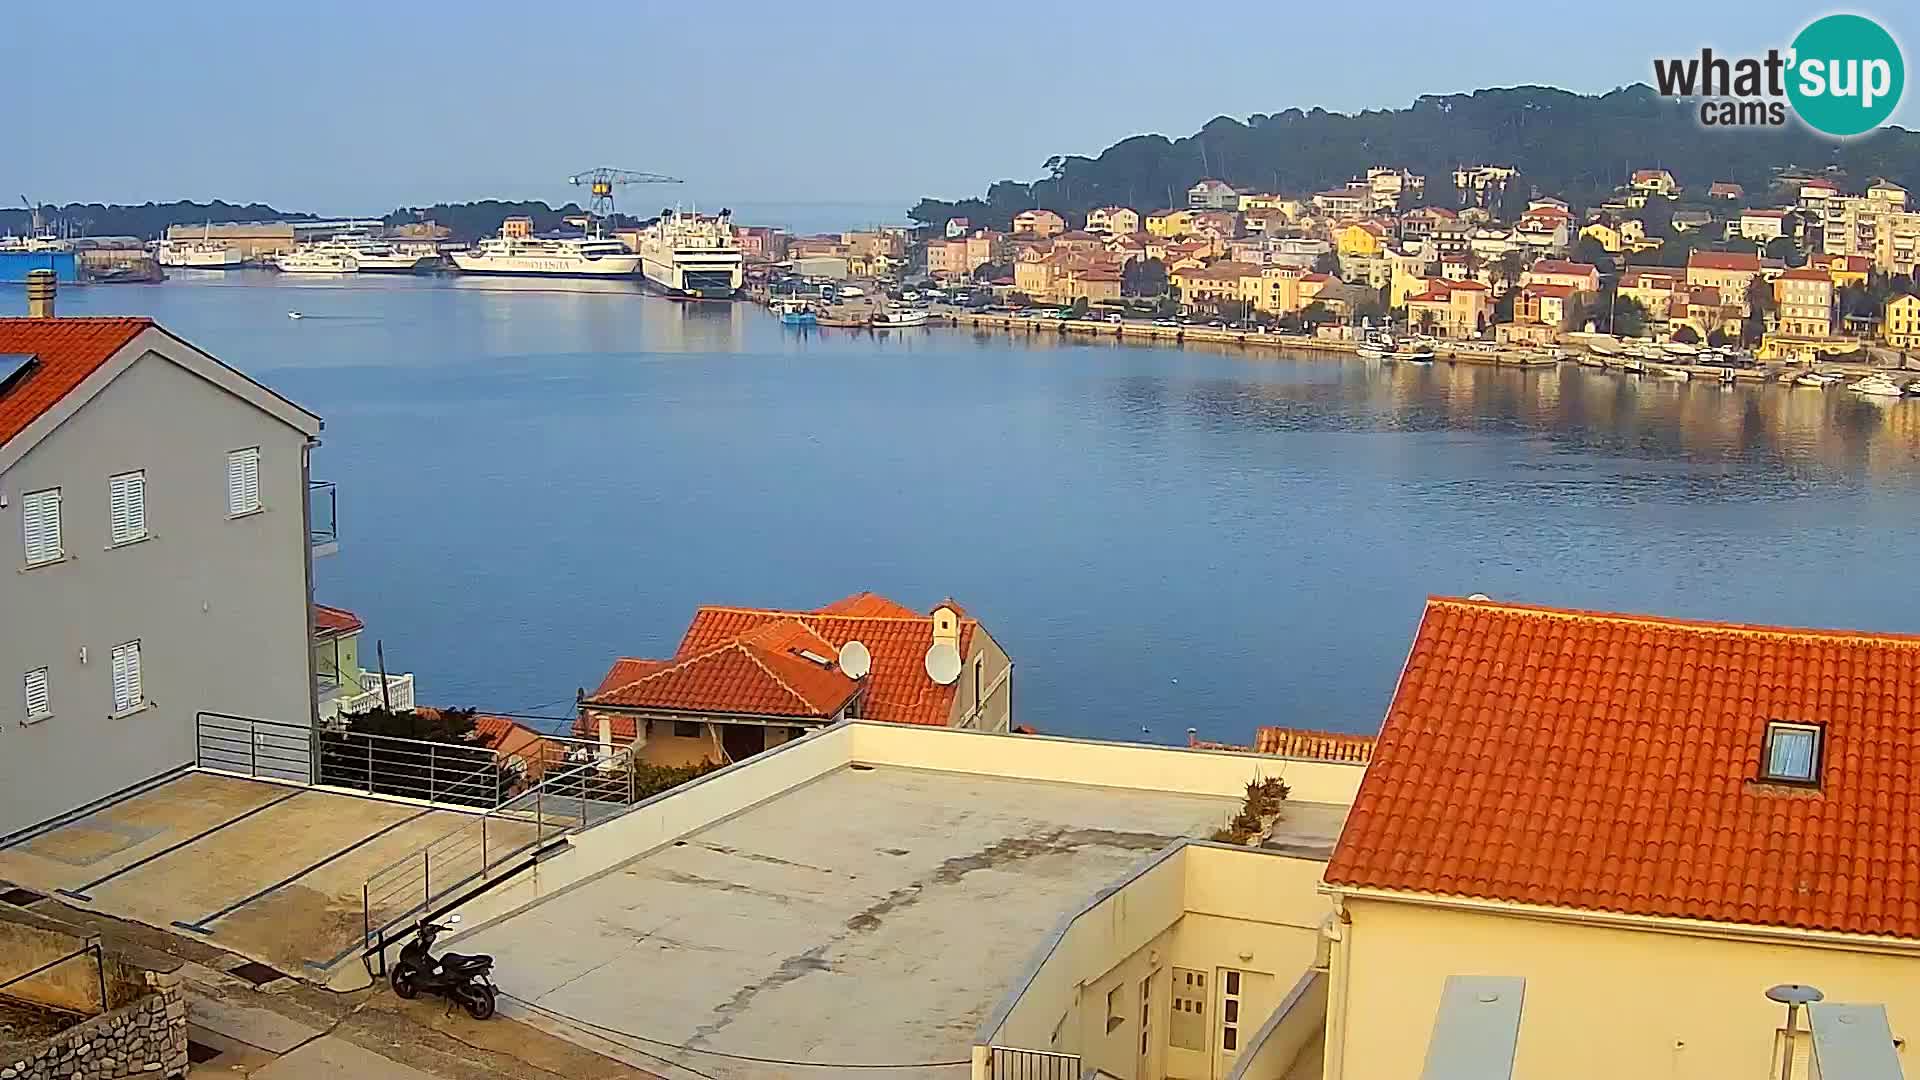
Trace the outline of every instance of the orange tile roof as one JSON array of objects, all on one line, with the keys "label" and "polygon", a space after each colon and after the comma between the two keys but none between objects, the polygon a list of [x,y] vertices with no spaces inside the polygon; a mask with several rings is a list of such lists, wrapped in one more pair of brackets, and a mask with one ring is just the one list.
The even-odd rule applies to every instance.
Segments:
[{"label": "orange tile roof", "polygon": [[62,318],[0,318],[0,354],[31,354],[37,358],[31,368],[0,392],[0,446],[5,444],[56,404],[135,337],[154,324],[145,318]]},{"label": "orange tile roof", "polygon": [[1594,264],[1578,263],[1567,260],[1543,259],[1535,262],[1528,269],[1527,273],[1584,276],[1598,274],[1598,268]]},{"label": "orange tile roof", "polygon": [[542,756],[542,745],[547,741],[544,737],[506,717],[482,714],[473,716],[474,743],[491,749],[502,755],[538,758]]},{"label": "orange tile roof", "polygon": [[[1364,780],[1325,877],[1330,883],[1578,909],[1920,939],[1920,796],[1914,784],[1920,637],[1731,624],[1434,598],[1427,606]],[[1825,725],[1821,783],[1815,790],[1756,782],[1767,723],[1774,718]]]},{"label": "orange tile roof", "polygon": [[[874,593],[859,593],[810,612],[709,606],[698,609],[673,658],[665,660],[618,659],[598,688],[583,704],[709,713],[740,713],[826,720],[836,714],[858,692],[862,719],[940,726],[948,723],[958,684],[937,685],[925,674],[925,654],[932,641],[932,618]],[[858,681],[847,678],[837,667],[838,649],[852,639],[865,643],[872,657],[870,674]],[[943,601],[959,613],[959,652],[969,655],[979,626],[956,602]],[[633,738],[631,718],[614,718],[612,727],[621,739]],[[597,733],[597,720],[577,720],[576,731]],[[832,661],[825,667],[799,655],[805,649]]]},{"label": "orange tile roof", "polygon": [[1760,259],[1757,253],[1749,252],[1719,252],[1696,250],[1689,253],[1688,268],[1757,272],[1760,268]]},{"label": "orange tile roof", "polygon": [[315,603],[314,608],[314,626],[317,636],[329,636],[359,631],[365,627],[362,621],[356,614],[349,611]]},{"label": "orange tile roof", "polygon": [[1829,272],[1811,267],[1805,267],[1789,270],[1779,276],[1784,280],[1814,281],[1831,284],[1832,279]]},{"label": "orange tile roof", "polygon": [[1376,739],[1369,736],[1270,726],[1257,728],[1254,750],[1259,753],[1306,759],[1363,764],[1370,760]]}]

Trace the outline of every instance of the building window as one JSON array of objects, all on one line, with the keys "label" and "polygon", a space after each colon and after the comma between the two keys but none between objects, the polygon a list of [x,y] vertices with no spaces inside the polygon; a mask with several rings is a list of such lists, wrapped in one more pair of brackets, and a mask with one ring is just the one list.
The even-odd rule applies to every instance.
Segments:
[{"label": "building window", "polygon": [[136,471],[111,476],[109,481],[110,511],[110,537],[113,544],[122,544],[145,538],[147,533],[144,509],[144,471]]},{"label": "building window", "polygon": [[1221,1016],[1221,1051],[1230,1053],[1238,1050],[1239,1013],[1241,986],[1241,971],[1227,969],[1223,972]]},{"label": "building window", "polygon": [[112,650],[111,659],[113,686],[113,707],[116,714],[128,713],[145,705],[142,683],[140,656],[140,642],[136,640],[119,645]]},{"label": "building window", "polygon": [[26,563],[30,566],[59,561],[63,556],[60,489],[54,488],[25,494],[23,501],[24,534]]},{"label": "building window", "polygon": [[52,714],[50,698],[49,669],[43,667],[24,673],[24,691],[26,718],[29,722],[47,718]]},{"label": "building window", "polygon": [[1823,729],[1817,725],[1774,721],[1767,725],[1765,750],[1762,765],[1762,779],[1799,783],[1817,783],[1822,752]]},{"label": "building window", "polygon": [[700,738],[702,734],[700,722],[677,720],[673,722],[673,733],[675,737],[686,738]]},{"label": "building window", "polygon": [[259,479],[260,448],[252,447],[229,452],[227,460],[227,485],[230,516],[239,516],[261,510]]}]

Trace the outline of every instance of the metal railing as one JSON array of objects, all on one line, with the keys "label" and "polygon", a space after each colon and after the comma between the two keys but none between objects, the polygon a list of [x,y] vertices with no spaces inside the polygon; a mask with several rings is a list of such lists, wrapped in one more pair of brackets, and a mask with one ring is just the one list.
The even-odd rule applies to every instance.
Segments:
[{"label": "metal railing", "polygon": [[995,1046],[990,1048],[988,1075],[994,1080],[1081,1080],[1081,1058],[1076,1055]]},{"label": "metal railing", "polygon": [[435,905],[494,876],[516,868],[557,839],[620,815],[637,800],[630,747],[608,757],[553,773],[496,806],[371,874],[363,886],[363,928],[369,951],[386,940],[387,933],[412,918],[431,912]]},{"label": "metal railing", "polygon": [[[61,965],[82,957],[91,956],[94,961],[98,989],[100,997],[99,1012],[104,1013],[112,1008],[104,967],[104,953],[100,939],[96,936],[85,939],[85,943],[80,949],[39,965],[25,972],[0,981],[0,991],[52,970]],[[9,996],[0,992],[0,997]]]},{"label": "metal railing", "polygon": [[317,552],[327,553],[337,549],[339,538],[337,516],[337,487],[335,482],[310,480],[308,486],[310,542]]},{"label": "metal railing", "polygon": [[315,775],[318,783],[367,792],[489,810],[502,806],[524,783],[498,753],[489,748],[373,734],[348,729],[320,731]]},{"label": "metal railing", "polygon": [[314,783],[312,726],[210,712],[196,713],[196,765],[201,768],[301,784]]}]

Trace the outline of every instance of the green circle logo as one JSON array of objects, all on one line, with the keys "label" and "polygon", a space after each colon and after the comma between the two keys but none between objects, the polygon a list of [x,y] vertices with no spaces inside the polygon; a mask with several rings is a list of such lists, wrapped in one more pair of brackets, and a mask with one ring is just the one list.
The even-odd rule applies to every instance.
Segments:
[{"label": "green circle logo", "polygon": [[1788,78],[1788,96],[1801,119],[1815,130],[1834,136],[1852,136],[1871,130],[1887,120],[1900,100],[1904,86],[1904,66],[1900,49],[1889,33],[1873,20],[1852,13],[1823,16],[1803,29],[1793,42],[1793,69]]}]

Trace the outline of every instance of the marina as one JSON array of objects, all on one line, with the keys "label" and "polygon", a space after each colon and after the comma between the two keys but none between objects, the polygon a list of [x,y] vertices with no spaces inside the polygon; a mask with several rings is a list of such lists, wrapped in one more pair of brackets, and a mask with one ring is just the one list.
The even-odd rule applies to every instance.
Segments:
[{"label": "marina", "polygon": [[[1920,549],[1905,526],[1920,510],[1920,405],[1763,382],[1637,378],[1567,363],[1536,369],[1481,363],[1392,364],[1292,341],[1256,346],[1197,330],[1169,349],[1147,334],[1065,333],[984,323],[896,332],[797,328],[753,304],[672,304],[635,282],[444,276],[285,277],[246,269],[143,289],[73,289],[64,311],[153,314],[191,341],[247,358],[265,383],[326,412],[331,461],[360,542],[316,566],[319,589],[408,645],[409,661],[440,699],[556,717],[604,672],[604,642],[667,654],[672,618],[704,602],[768,599],[804,607],[861,587],[910,596],[955,594],[989,612],[1021,665],[1021,718],[1053,733],[1180,742],[1191,725],[1205,738],[1237,737],[1247,715],[1285,715],[1315,727],[1373,731],[1422,596],[1437,589],[1696,616],[1920,629],[1910,611],[1874,582]],[[782,526],[852,486],[849,527],[802,535]],[[462,568],[454,587],[439,587],[450,559]]]}]

